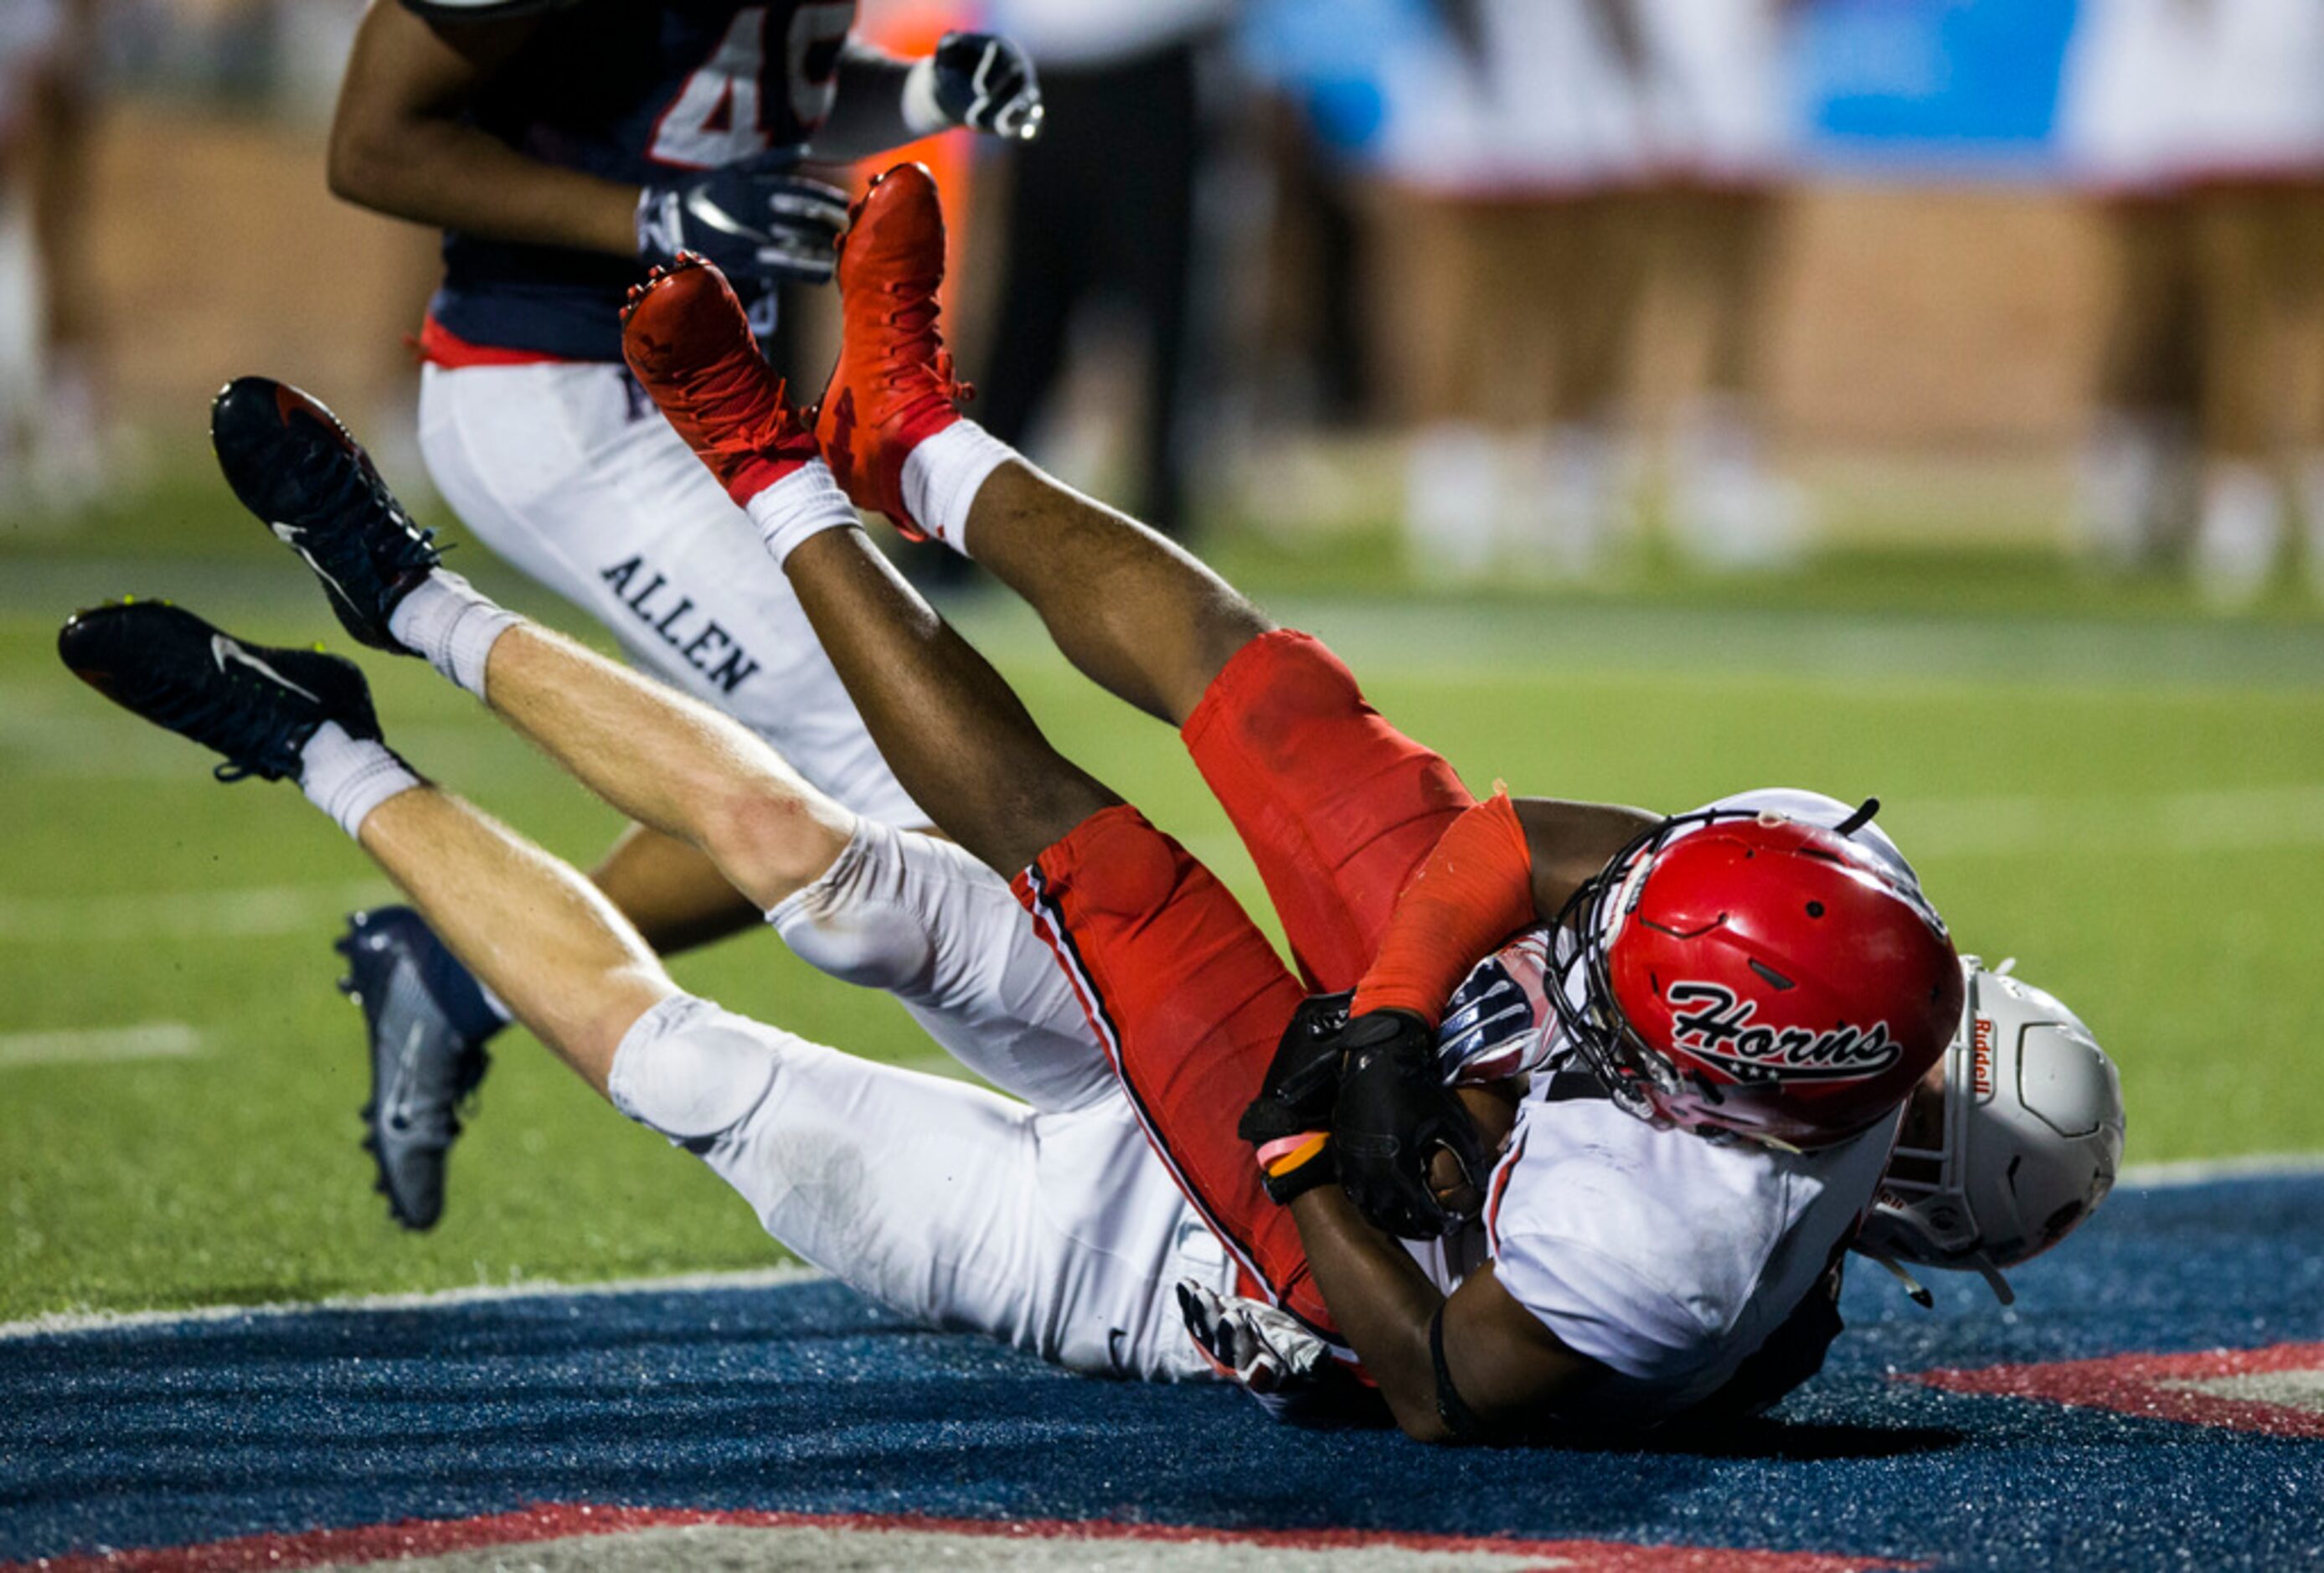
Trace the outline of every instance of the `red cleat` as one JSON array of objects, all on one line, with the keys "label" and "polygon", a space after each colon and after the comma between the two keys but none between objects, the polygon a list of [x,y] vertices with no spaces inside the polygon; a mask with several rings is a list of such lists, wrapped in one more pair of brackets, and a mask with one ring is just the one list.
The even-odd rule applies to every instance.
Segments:
[{"label": "red cleat", "polygon": [[634,376],[679,433],[738,504],[744,504],[816,457],[815,439],[786,396],[784,383],[770,370],[749,326],[742,308],[720,271],[698,255],[682,253],[669,267],[652,269],[645,284],[632,289],[622,312],[624,357]]},{"label": "red cleat", "polygon": [[843,306],[843,344],[815,421],[815,438],[841,486],[858,505],[883,513],[908,540],[928,538],[903,504],[902,477],[906,458],[923,440],[958,421],[956,403],[973,395],[973,388],[955,380],[940,329],[937,292],[945,273],[945,228],[937,190],[927,168],[906,162],[880,175],[851,211],[851,225],[840,240],[836,278]]}]

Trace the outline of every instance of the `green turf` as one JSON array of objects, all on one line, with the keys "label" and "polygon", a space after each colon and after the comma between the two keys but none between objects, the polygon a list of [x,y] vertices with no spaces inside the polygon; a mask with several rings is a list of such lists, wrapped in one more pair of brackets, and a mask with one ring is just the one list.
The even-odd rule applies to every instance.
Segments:
[{"label": "green turf", "polygon": [[[1745,785],[1799,782],[1848,796],[1873,793],[1967,948],[2021,957],[2024,972],[2079,1004],[2123,1066],[2136,1161],[2324,1147],[2307,1076],[2323,993],[2312,892],[2324,886],[2324,634],[2291,597],[2257,620],[2206,620],[2167,587],[2092,587],[2035,553],[1853,555],[1798,578],[1706,588],[1658,566],[1621,595],[1443,599],[1392,592],[1385,547],[1360,541],[1341,556],[1244,544],[1220,553],[1288,619],[1318,628],[1351,659],[1384,711],[1449,754],[1473,783],[1679,808]],[[604,1108],[519,1033],[503,1038],[480,1113],[456,1152],[447,1221],[425,1238],[392,1227],[355,1144],[364,1082],[355,1009],[333,993],[336,914],[388,887],[289,787],[212,785],[198,752],[115,713],[58,670],[50,641],[61,612],[122,589],[168,594],[261,640],[337,638],[302,578],[192,486],[78,529],[0,543],[0,800],[12,832],[0,884],[0,1319],[79,1307],[143,1308],[757,1265],[778,1258],[747,1212],[705,1171]],[[1255,880],[1169,734],[1093,693],[1057,662],[1028,617],[989,603],[965,615],[1065,748],[1142,803],[1258,902]],[[617,821],[415,663],[371,658],[384,717],[414,761],[578,862],[603,849]],[[752,934],[677,964],[682,981],[733,1006],[862,1053],[923,1062],[932,1050],[890,1004],[805,972],[769,937]],[[181,1022],[202,1034],[196,1055],[114,1063],[11,1064],[27,1033]]]}]

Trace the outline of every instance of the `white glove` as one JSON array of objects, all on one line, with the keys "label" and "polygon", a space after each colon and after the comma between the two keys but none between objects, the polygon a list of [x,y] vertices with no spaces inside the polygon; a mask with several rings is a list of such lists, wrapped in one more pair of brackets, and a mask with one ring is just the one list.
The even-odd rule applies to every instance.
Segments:
[{"label": "white glove", "polygon": [[1323,1341],[1289,1313],[1253,1300],[1222,1295],[1191,1279],[1176,1285],[1176,1295],[1191,1337],[1222,1374],[1256,1394],[1271,1394],[1312,1377],[1330,1365],[1330,1350]]}]

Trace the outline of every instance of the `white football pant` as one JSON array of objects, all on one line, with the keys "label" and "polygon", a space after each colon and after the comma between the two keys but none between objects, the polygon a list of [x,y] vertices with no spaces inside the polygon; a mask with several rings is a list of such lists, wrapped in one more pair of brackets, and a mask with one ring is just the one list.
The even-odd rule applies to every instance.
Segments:
[{"label": "white football pant", "polygon": [[928,824],[878,753],[782,572],[764,551],[758,531],[619,365],[547,363],[515,366],[425,367],[420,405],[420,445],[435,486],[473,534],[503,559],[586,611],[613,633],[638,666],[728,713],[767,739],[808,782],[853,810],[892,824]]},{"label": "white football pant", "polygon": [[982,1333],[1082,1373],[1169,1381],[1213,1377],[1181,1322],[1173,1286],[1185,1277],[1231,1293],[1231,1266],[1148,1145],[1065,979],[1004,883],[954,845],[867,822],[832,871],[769,914],[771,924],[801,957],[844,980],[889,990],[962,1064],[1024,1102],[955,1081],[860,1059],[682,995],[648,1012],[622,1040],[609,1080],[615,1106],[701,1157],[750,1203],[770,1234],[803,1257],[876,1300],[928,1327]]}]

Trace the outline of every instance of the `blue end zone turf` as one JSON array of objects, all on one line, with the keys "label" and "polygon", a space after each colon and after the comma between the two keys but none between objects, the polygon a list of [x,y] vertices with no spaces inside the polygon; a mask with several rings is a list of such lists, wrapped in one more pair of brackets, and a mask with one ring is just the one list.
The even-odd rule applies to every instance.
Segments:
[{"label": "blue end zone turf", "polygon": [[[1323,1436],[1279,1430],[1235,1393],[1091,1382],[968,1338],[913,1331],[835,1284],[531,1297],[424,1309],[239,1317],[0,1339],[0,1560],[507,1513],[535,1504],[1434,1533],[1759,1549],[1950,1568],[2280,1566],[2317,1557],[2324,1534],[2324,1176],[2255,1178],[2121,1194],[2075,1241],[2018,1275],[2019,1306],[2004,1312],[1974,1278],[1942,1274],[1935,1312],[1916,1310],[1868,1263],[1855,1264],[1846,1302],[1850,1326],[1825,1373],[1771,1418],[1713,1439],[1507,1454],[1429,1450],[1386,1435]],[[1951,1392],[1918,1378],[1949,1369],[1987,1374],[1939,1380],[2002,1392]],[[2240,1353],[2168,1362],[2129,1358],[2217,1349]],[[156,1566],[228,1566],[199,1553]]]}]

